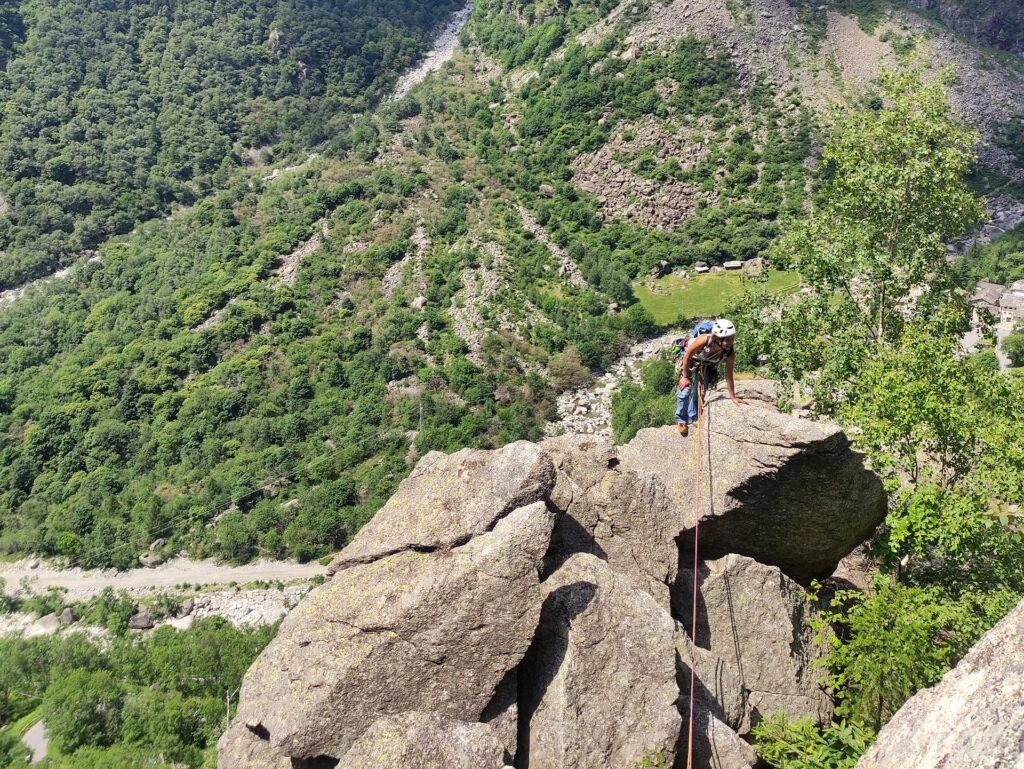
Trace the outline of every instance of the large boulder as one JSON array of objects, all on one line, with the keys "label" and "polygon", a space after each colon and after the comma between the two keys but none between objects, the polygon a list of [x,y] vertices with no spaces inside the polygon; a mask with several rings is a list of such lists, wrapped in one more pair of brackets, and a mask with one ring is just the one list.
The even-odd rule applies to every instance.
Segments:
[{"label": "large boulder", "polygon": [[434,452],[425,455],[388,501],[334,560],[327,570],[329,575],[354,564],[368,563],[391,554],[412,550],[426,552],[449,549],[460,545],[493,528],[498,521],[514,510],[545,498],[555,481],[554,469],[548,455],[537,445],[520,440],[495,451],[465,449],[450,455]]},{"label": "large boulder", "polygon": [[946,674],[937,686],[920,691],[908,700],[882,729],[873,745],[857,764],[857,769],[950,769],[957,767],[976,769],[1024,769],[1024,612],[1023,600],[1014,610],[976,644],[953,670]]},{"label": "large boulder", "polygon": [[433,714],[415,711],[382,717],[372,724],[353,745],[338,765],[344,769],[381,769],[387,767],[398,769],[501,769],[505,766],[503,746],[488,725],[456,721]]},{"label": "large boulder", "polygon": [[551,572],[573,554],[581,552],[598,556],[616,571],[631,578],[669,608],[669,587],[677,576],[679,556],[676,539],[687,523],[659,479],[620,469],[616,447],[601,438],[575,435],[550,439],[541,444],[552,458],[556,471],[556,483],[550,495],[551,502],[564,513],[557,523],[545,568]]},{"label": "large boulder", "polygon": [[[862,456],[853,451],[844,433],[834,424],[806,420],[781,413],[759,402],[739,407],[716,392],[709,397],[699,436],[703,459],[703,484],[700,536],[701,555],[710,559],[735,552],[781,568],[788,575],[804,584],[813,578],[829,576],[843,557],[866,539],[885,516],[885,496],[879,477],[865,468]],[[692,529],[696,522],[695,496],[698,432],[693,429],[689,438],[681,438],[674,427],[642,429],[631,442],[619,449],[621,467],[660,479],[685,516],[685,528]]]},{"label": "large boulder", "polygon": [[[383,716],[410,711],[429,711],[461,721],[478,721],[504,679],[528,650],[540,617],[539,570],[554,522],[554,514],[543,501],[519,508],[498,521],[493,530],[479,535],[463,545],[430,552],[407,550],[367,563],[352,563],[311,594],[287,616],[277,636],[248,671],[241,690],[237,721],[266,739],[276,754],[298,759],[325,757],[340,759],[371,724]],[[228,764],[222,752],[221,768],[238,769]]]},{"label": "large boulder", "polygon": [[[742,735],[750,731],[750,718],[746,691],[735,666],[728,664],[712,652],[694,644],[681,625],[677,623],[676,640],[678,686],[682,697],[688,701],[691,684],[693,685],[696,708],[709,713]],[[680,706],[683,713],[688,713],[688,703]],[[691,683],[691,668],[695,674]]]},{"label": "large boulder", "polygon": [[[709,650],[727,666],[743,685],[753,721],[780,711],[791,718],[809,718],[820,723],[828,722],[832,713],[832,701],[819,683],[822,672],[815,664],[826,652],[817,641],[811,623],[815,609],[800,586],[775,567],[762,564],[743,556],[733,554],[720,559],[703,563],[699,571],[699,589],[696,636],[697,645]],[[674,599],[677,616],[691,617],[692,612],[692,572],[683,572]]]},{"label": "large boulder", "polygon": [[520,669],[520,718],[526,720],[517,760],[533,769],[592,769],[596,767],[631,767],[648,752],[662,752],[671,765],[680,731],[672,617],[649,594],[639,589],[632,580],[613,571],[606,563],[588,554],[575,554],[542,585],[545,597],[541,623],[531,650]]},{"label": "large boulder", "polygon": [[54,634],[60,629],[61,625],[59,618],[54,612],[41,617],[34,622],[29,630],[29,637],[40,636],[46,636]]},{"label": "large boulder", "polygon": [[[751,746],[747,743],[732,729],[712,714],[698,708],[694,713],[692,769],[753,769],[758,763],[757,755]],[[686,714],[688,706],[688,699],[683,699],[682,706]],[[685,766],[685,755],[682,761],[677,761],[677,765]],[[681,750],[685,749],[685,738]]]},{"label": "large boulder", "polygon": [[159,566],[164,562],[164,558],[160,554],[152,552],[147,552],[139,555],[139,561],[141,565],[147,568],[155,568]]},{"label": "large boulder", "polygon": [[155,623],[152,611],[149,607],[140,607],[136,613],[131,616],[128,622],[128,628],[136,630],[147,630],[154,627]]}]

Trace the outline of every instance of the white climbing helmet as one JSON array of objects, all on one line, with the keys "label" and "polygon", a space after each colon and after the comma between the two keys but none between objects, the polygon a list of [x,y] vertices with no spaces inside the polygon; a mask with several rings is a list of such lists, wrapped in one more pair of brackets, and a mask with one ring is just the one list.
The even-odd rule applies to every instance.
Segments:
[{"label": "white climbing helmet", "polygon": [[712,335],[717,338],[733,337],[736,333],[735,325],[730,321],[726,319],[718,319],[714,321],[712,329]]}]

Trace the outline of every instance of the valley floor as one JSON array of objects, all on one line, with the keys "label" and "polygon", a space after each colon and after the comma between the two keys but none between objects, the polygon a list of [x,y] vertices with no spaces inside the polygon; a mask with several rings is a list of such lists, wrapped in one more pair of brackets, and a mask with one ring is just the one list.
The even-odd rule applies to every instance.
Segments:
[{"label": "valley floor", "polygon": [[152,569],[142,568],[121,572],[110,569],[106,570],[58,569],[43,563],[34,569],[30,568],[32,560],[24,560],[11,564],[0,565],[0,578],[5,581],[5,592],[13,595],[20,591],[22,580],[26,580],[34,591],[43,592],[50,588],[66,588],[69,600],[87,600],[107,588],[139,594],[186,584],[195,586],[225,585],[236,583],[240,585],[257,582],[309,580],[324,573],[325,568],[315,562],[304,564],[295,562],[261,560],[242,566],[231,566],[207,560],[197,561],[184,558],[177,558]]}]

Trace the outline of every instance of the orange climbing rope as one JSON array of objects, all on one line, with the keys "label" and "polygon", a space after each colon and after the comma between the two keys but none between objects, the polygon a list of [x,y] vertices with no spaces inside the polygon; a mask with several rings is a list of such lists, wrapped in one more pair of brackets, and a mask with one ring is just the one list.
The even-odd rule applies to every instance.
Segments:
[{"label": "orange climbing rope", "polygon": [[696,665],[695,654],[698,589],[699,523],[702,513],[701,499],[702,495],[703,459],[703,447],[701,443],[701,429],[703,422],[703,403],[704,393],[701,382],[703,372],[697,371],[694,378],[694,385],[697,389],[697,416],[695,440],[696,462],[695,504],[694,549],[692,609],[690,649],[691,676],[689,700],[689,725],[687,769],[692,769],[695,686],[695,669]]}]

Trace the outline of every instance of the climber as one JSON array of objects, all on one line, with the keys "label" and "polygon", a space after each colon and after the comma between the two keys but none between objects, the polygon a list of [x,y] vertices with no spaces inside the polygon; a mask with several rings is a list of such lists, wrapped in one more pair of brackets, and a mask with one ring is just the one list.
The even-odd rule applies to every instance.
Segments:
[{"label": "climber", "polygon": [[[688,425],[696,421],[698,414],[698,398],[703,398],[709,384],[716,377],[718,364],[725,360],[725,375],[729,398],[738,406],[746,403],[735,394],[733,370],[735,357],[734,342],[736,328],[730,320],[719,319],[711,323],[702,323],[695,328],[692,338],[686,342],[677,366],[677,407],[675,415],[679,432],[683,436],[688,435]],[[700,386],[694,386],[693,377]]]}]

